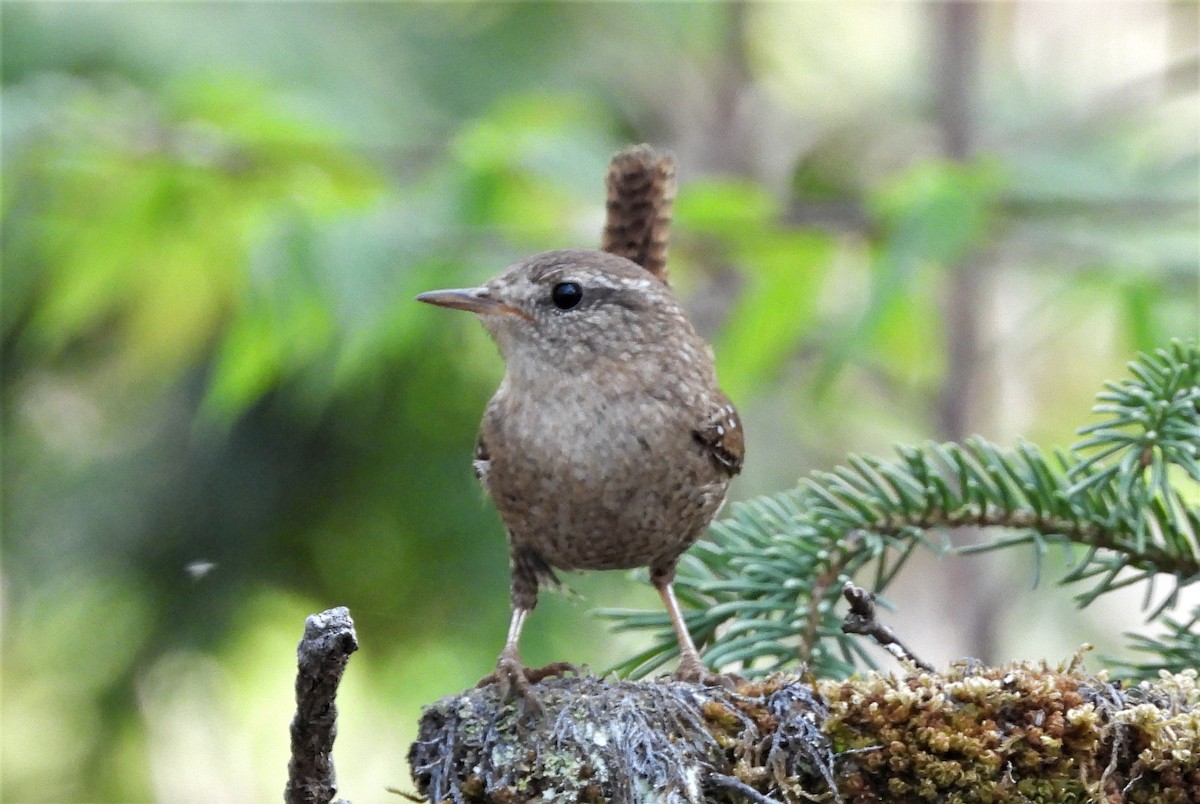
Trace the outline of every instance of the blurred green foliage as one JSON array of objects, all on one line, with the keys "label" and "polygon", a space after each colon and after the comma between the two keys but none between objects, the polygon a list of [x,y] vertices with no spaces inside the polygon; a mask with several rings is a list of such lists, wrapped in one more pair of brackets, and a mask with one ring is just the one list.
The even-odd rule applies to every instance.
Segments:
[{"label": "blurred green foliage", "polygon": [[[507,563],[500,525],[472,478],[469,461],[479,415],[502,370],[494,350],[475,322],[417,307],[410,298],[424,289],[477,283],[533,250],[596,245],[603,213],[602,172],[613,150],[644,139],[676,151],[680,179],[671,276],[717,350],[720,374],[748,424],[749,460],[735,497],[776,490],[848,453],[931,437],[938,427],[932,403],[947,375],[945,279],[964,262],[978,262],[989,281],[975,313],[984,336],[979,370],[988,390],[972,419],[987,436],[1063,444],[1093,388],[1129,355],[1197,328],[1196,88],[1175,65],[1196,57],[1195,6],[1161,3],[1091,15],[1060,45],[1060,12],[988,10],[976,108],[978,155],[961,164],[939,158],[928,52],[938,5],[266,4],[7,3],[0,5],[3,426],[2,799],[20,801],[257,800],[279,795],[286,759],[293,648],[306,613],[340,603],[351,607],[363,642],[343,689],[339,768],[346,796],[368,802],[404,780],[403,759],[420,704],[472,683],[492,665],[507,622]],[[567,658],[606,667],[646,644],[608,634],[574,601],[546,595],[523,645],[530,663]],[[644,587],[615,572],[570,579],[592,605],[656,603]],[[1111,18],[1138,48],[1105,34]]]}]

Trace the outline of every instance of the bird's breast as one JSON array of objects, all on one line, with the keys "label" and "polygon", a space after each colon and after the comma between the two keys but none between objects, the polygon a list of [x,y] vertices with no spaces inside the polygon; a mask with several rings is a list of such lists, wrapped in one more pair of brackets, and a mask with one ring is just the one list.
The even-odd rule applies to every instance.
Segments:
[{"label": "bird's breast", "polygon": [[691,410],[679,399],[580,382],[532,394],[515,395],[503,385],[489,406],[480,435],[488,451],[488,469],[481,477],[515,543],[537,550],[547,562],[562,569],[637,567],[676,557],[699,536],[723,500],[726,483],[694,442]]}]

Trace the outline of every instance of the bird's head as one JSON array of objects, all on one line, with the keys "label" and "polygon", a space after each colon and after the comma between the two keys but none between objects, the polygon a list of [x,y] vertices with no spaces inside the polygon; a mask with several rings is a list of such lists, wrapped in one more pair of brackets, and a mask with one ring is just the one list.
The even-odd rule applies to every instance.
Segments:
[{"label": "bird's head", "polygon": [[467,310],[476,313],[492,335],[511,370],[518,367],[551,366],[567,371],[583,370],[599,362],[630,362],[651,349],[695,337],[686,315],[665,283],[628,259],[597,250],[562,250],[541,253],[514,265],[478,288],[429,291],[418,296],[416,300],[448,308]]}]

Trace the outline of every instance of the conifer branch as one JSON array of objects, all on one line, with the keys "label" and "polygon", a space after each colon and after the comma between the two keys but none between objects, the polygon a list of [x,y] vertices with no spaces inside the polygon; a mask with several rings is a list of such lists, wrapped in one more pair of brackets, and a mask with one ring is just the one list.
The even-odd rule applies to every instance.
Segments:
[{"label": "conifer branch", "polygon": [[[691,608],[687,621],[696,639],[709,642],[704,658],[714,667],[740,666],[742,672],[764,673],[804,660],[816,674],[842,676],[867,658],[860,644],[841,632],[836,606],[844,583],[873,574],[871,590],[882,594],[916,547],[964,553],[1031,546],[1038,563],[1051,545],[1085,551],[1061,582],[1088,584],[1076,599],[1084,607],[1103,594],[1142,580],[1170,579],[1173,588],[1149,615],[1154,618],[1175,604],[1179,589],[1200,579],[1200,509],[1188,504],[1200,489],[1200,350],[1195,343],[1176,343],[1130,362],[1131,378],[1105,385],[1094,410],[1107,418],[1079,430],[1084,439],[1069,451],[1046,454],[1027,442],[1007,451],[976,437],[964,443],[898,447],[898,461],[856,455],[832,472],[815,472],[796,489],[734,505],[731,516],[713,525],[711,541],[696,545],[679,565],[676,592]],[[641,675],[672,658],[674,640],[664,615],[611,609],[605,613],[621,629],[655,629],[657,644],[618,668]],[[1180,669],[1200,663],[1200,639],[1190,632],[1196,619],[1176,630],[1175,645],[1140,637],[1137,646],[1163,657],[1155,668]],[[944,532],[965,525],[995,532],[985,544],[949,549]]]}]

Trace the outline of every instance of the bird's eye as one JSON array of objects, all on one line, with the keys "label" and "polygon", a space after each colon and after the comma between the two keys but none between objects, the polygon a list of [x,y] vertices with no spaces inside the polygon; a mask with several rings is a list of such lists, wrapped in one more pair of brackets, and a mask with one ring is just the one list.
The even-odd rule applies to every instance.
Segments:
[{"label": "bird's eye", "polygon": [[568,310],[573,308],[578,305],[582,298],[583,290],[581,286],[575,282],[563,282],[555,285],[551,294],[551,300],[556,307],[561,310]]}]

